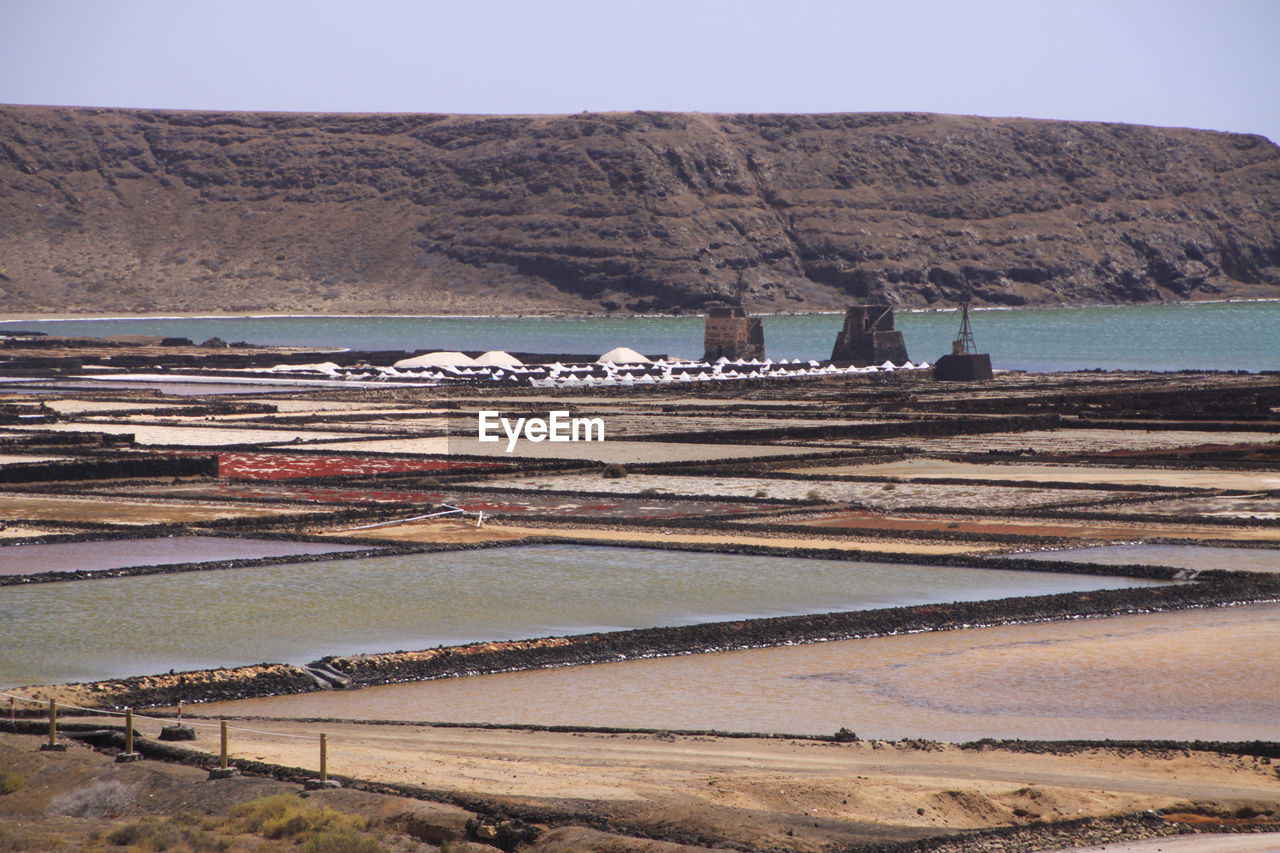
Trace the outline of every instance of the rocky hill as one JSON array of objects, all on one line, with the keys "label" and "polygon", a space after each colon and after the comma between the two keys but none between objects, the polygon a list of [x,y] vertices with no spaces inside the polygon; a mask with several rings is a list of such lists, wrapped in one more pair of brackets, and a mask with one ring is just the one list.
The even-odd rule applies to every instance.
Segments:
[{"label": "rocky hill", "polygon": [[1116,303],[1280,294],[1280,149],[1263,137],[1137,126],[911,114],[743,115],[640,113],[526,117],[252,114],[0,106],[0,311],[256,311],[456,313],[696,310],[730,296],[740,276],[754,311],[831,309],[872,293],[911,306],[944,305],[970,297],[988,304]]}]

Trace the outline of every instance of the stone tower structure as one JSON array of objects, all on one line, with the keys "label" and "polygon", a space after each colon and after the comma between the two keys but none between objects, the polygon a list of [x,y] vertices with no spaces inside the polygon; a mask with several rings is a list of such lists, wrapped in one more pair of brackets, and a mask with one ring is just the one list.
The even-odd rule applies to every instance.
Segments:
[{"label": "stone tower structure", "polygon": [[847,308],[844,325],[836,340],[830,361],[858,366],[879,365],[887,361],[900,365],[908,360],[904,339],[901,332],[894,329],[893,307],[884,304],[851,306]]},{"label": "stone tower structure", "polygon": [[704,335],[704,361],[713,361],[722,357],[732,360],[749,359],[764,359],[765,353],[762,318],[748,316],[741,306],[711,308],[707,317]]},{"label": "stone tower structure", "polygon": [[741,271],[739,271],[736,286],[736,306],[710,308],[706,321],[704,336],[704,361],[714,361],[722,357],[731,360],[765,359],[765,352],[762,317],[748,317],[744,305],[745,287]]}]

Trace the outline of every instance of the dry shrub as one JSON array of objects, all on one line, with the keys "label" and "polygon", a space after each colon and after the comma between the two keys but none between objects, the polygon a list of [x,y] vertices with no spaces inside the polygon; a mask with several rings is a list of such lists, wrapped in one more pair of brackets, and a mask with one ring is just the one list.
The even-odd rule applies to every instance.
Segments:
[{"label": "dry shrub", "polygon": [[9,772],[0,772],[0,795],[4,795],[14,793],[21,790],[26,787],[26,780],[21,774]]},{"label": "dry shrub", "polygon": [[96,780],[85,787],[53,797],[49,807],[50,813],[84,818],[115,817],[135,801],[138,790],[138,785],[127,785],[115,780]]},{"label": "dry shrub", "polygon": [[0,824],[0,851],[7,853],[30,853],[30,851],[41,851],[41,853],[52,853],[70,849],[68,842],[58,835],[38,834],[26,828],[8,827]]},{"label": "dry shrub", "polygon": [[312,807],[294,795],[277,795],[245,803],[232,810],[230,821],[237,831],[258,834],[271,839],[290,839],[298,843],[316,840],[323,835],[359,834],[368,829],[368,820],[360,816],[344,813],[325,806]]},{"label": "dry shrub", "polygon": [[370,837],[351,832],[322,832],[307,841],[302,848],[302,853],[385,853],[388,849]]},{"label": "dry shrub", "polygon": [[139,821],[120,826],[107,835],[107,841],[116,846],[127,847],[140,853],[156,851],[189,851],[193,853],[223,853],[232,849],[231,841],[218,838],[197,827],[193,817],[178,815],[170,819],[147,817]]}]

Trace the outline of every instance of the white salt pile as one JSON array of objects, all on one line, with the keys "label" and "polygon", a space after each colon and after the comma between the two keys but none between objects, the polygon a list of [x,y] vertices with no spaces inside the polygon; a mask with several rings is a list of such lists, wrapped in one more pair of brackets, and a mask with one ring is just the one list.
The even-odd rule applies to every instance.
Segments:
[{"label": "white salt pile", "polygon": [[506,352],[502,351],[489,351],[476,358],[473,363],[478,366],[505,367],[515,367],[522,366],[523,362]]},{"label": "white salt pile", "polygon": [[396,361],[393,366],[397,368],[439,368],[472,366],[476,364],[475,360],[462,353],[454,351],[438,351]]},{"label": "white salt pile", "polygon": [[652,360],[632,349],[627,347],[616,347],[598,358],[595,363],[602,364],[614,363],[619,364],[652,363]]}]

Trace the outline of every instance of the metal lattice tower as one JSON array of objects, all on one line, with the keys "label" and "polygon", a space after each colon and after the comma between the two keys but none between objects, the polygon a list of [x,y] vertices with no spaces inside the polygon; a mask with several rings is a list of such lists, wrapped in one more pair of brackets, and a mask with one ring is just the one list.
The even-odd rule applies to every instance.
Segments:
[{"label": "metal lattice tower", "polygon": [[953,345],[953,353],[958,354],[975,354],[977,350],[969,319],[969,305],[967,301],[962,307],[962,322],[959,334]]}]

